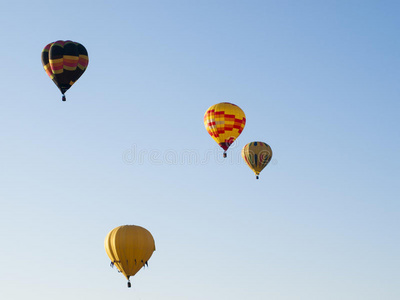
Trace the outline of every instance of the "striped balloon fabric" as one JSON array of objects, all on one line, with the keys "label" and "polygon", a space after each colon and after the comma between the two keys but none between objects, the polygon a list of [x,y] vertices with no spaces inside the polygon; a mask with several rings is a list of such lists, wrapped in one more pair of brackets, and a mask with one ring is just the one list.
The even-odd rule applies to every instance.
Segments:
[{"label": "striped balloon fabric", "polygon": [[249,167],[253,170],[256,175],[256,179],[258,179],[260,173],[267,165],[270,161],[272,157],[272,150],[269,145],[263,142],[255,141],[245,145],[242,150],[242,156],[245,161]]},{"label": "striped balloon fabric", "polygon": [[63,101],[65,101],[65,93],[81,76],[85,71],[88,65],[88,53],[84,46],[79,43],[71,41],[62,41],[60,40],[49,44],[42,50],[42,64],[48,76],[50,77],[60,90],[63,96]]},{"label": "striped balloon fabric", "polygon": [[225,150],[224,157],[226,157],[226,151],[229,147],[242,132],[245,126],[246,120],[245,114],[241,108],[234,104],[226,102],[224,102],[212,106],[207,110],[204,116],[204,124],[207,131],[211,136],[219,145],[219,146]]}]

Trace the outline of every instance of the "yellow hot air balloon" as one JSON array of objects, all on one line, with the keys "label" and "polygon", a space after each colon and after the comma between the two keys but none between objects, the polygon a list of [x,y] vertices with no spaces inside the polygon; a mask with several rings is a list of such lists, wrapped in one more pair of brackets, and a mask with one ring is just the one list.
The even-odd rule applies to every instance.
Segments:
[{"label": "yellow hot air balloon", "polygon": [[155,250],[155,243],[153,237],[149,231],[142,227],[133,225],[123,225],[125,226],[120,226],[110,231],[105,239],[105,249],[111,261],[111,266],[115,265],[120,272],[128,279],[128,287],[131,287],[130,276],[134,275],[143,267],[148,264],[148,261]]},{"label": "yellow hot air balloon", "polygon": [[207,110],[204,116],[204,124],[207,131],[211,136],[224,150],[224,157],[226,157],[226,152],[229,147],[241,133],[245,127],[246,119],[245,115],[241,108],[234,104],[226,102],[222,102],[212,106]]},{"label": "yellow hot air balloon", "polygon": [[245,145],[242,150],[242,156],[245,161],[249,167],[253,170],[256,175],[256,179],[258,179],[260,173],[267,165],[270,161],[272,157],[272,150],[269,145],[263,142],[255,141]]}]

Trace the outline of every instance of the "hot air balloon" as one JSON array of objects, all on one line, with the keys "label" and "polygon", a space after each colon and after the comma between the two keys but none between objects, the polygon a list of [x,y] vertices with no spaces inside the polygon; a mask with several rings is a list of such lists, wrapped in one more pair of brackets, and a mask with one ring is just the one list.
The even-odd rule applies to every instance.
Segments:
[{"label": "hot air balloon", "polygon": [[207,110],[204,116],[204,124],[207,131],[211,136],[224,150],[223,156],[226,157],[226,152],[230,146],[241,133],[245,127],[246,119],[245,115],[241,108],[234,104],[226,102],[224,102],[212,106]]},{"label": "hot air balloon", "polygon": [[261,171],[265,168],[270,161],[272,157],[272,150],[269,145],[263,142],[255,141],[245,145],[242,150],[242,156],[245,161],[249,167],[253,170],[256,175],[256,179],[259,179],[259,175]]},{"label": "hot air balloon", "polygon": [[49,44],[42,50],[42,64],[47,74],[53,81],[60,90],[63,96],[61,100],[66,101],[65,93],[81,76],[85,71],[88,65],[88,53],[84,46],[79,43],[67,40],[68,41],[62,41],[60,40]]},{"label": "hot air balloon", "polygon": [[135,275],[141,268],[147,266],[150,258],[155,250],[155,243],[153,237],[149,231],[142,227],[133,225],[126,225],[117,227],[110,231],[105,239],[105,249],[107,254],[111,260],[111,266],[115,266],[128,280],[128,287],[131,287],[130,277]]}]

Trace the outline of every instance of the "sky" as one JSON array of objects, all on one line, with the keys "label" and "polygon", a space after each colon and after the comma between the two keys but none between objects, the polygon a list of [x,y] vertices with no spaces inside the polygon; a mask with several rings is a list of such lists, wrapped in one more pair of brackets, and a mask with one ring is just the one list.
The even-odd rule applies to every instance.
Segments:
[{"label": "sky", "polygon": [[[2,70],[0,74],[0,234],[0,298],[13,300],[32,299],[63,299],[210,300],[218,299],[329,300],[396,300],[400,298],[400,159],[400,57],[400,3],[396,1],[315,1],[225,0],[147,1],[8,1],[0,0],[0,22]],[[109,265],[110,261],[104,249],[104,239],[110,230],[124,224],[139,225],[149,230],[155,239],[156,249],[147,267],[132,277],[132,289],[127,289],[125,278]],[[44,71],[41,62],[41,50],[50,42],[67,39],[82,43],[89,52],[89,67],[77,83],[66,93],[67,101],[62,103],[60,92]],[[220,102],[232,102],[241,107],[248,118],[245,129],[223,160],[222,151],[204,129],[203,116],[208,107]],[[274,157],[257,180],[240,155],[242,147],[252,141],[264,141],[272,147]]]}]

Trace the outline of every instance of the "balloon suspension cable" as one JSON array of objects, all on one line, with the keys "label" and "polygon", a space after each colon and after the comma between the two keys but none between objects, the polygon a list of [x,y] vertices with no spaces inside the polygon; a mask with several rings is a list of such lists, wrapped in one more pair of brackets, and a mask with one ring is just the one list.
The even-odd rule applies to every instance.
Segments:
[{"label": "balloon suspension cable", "polygon": [[128,280],[127,285],[128,288],[131,288],[131,284],[130,280]]},{"label": "balloon suspension cable", "polygon": [[62,97],[62,101],[66,101],[66,97],[63,93]]},{"label": "balloon suspension cable", "polygon": [[259,179],[259,177],[260,176],[256,175],[256,179]]},{"label": "balloon suspension cable", "polygon": [[224,151],[223,156],[225,159],[227,156],[227,155],[226,151]]}]

